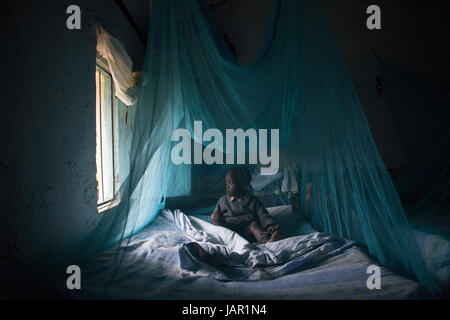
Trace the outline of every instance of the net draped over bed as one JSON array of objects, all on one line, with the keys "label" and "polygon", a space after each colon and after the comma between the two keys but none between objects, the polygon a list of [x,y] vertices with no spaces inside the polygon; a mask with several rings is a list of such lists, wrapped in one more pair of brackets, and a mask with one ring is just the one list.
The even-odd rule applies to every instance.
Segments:
[{"label": "net draped over bed", "polygon": [[432,83],[412,72],[398,67],[376,54],[380,65],[392,113],[394,117],[403,149],[409,161],[408,166],[393,175],[393,179],[402,200],[407,215],[422,227],[427,225],[431,231],[448,237],[450,233],[448,222],[448,215],[450,204],[450,129],[450,88],[445,85]]},{"label": "net draped over bed", "polygon": [[350,76],[341,57],[320,1],[312,0],[273,0],[264,40],[256,60],[250,65],[240,66],[210,17],[207,6],[201,1],[169,0],[154,0],[145,62],[136,112],[134,131],[130,155],[131,163],[130,173],[119,192],[120,204],[103,215],[97,227],[75,250],[70,251],[70,259],[87,257],[109,247],[137,232],[155,219],[168,197],[190,194],[193,165],[175,165],[171,159],[172,149],[176,143],[171,141],[173,130],[185,127],[200,144],[203,139],[194,136],[194,121],[202,121],[204,131],[217,127],[225,136],[225,129],[280,129],[280,162],[285,165],[294,164],[300,169],[300,195],[304,197],[307,185],[311,190],[309,216],[314,227],[323,232],[333,233],[366,245],[371,255],[384,265],[406,276],[417,280],[433,294],[437,287],[425,268],[423,259],[412,235],[397,192],[377,150]]}]

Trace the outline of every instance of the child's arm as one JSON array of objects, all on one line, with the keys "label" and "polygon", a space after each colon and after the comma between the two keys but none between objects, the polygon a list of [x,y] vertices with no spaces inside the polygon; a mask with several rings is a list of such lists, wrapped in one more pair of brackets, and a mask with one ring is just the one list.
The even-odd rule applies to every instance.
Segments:
[{"label": "child's arm", "polygon": [[211,222],[212,224],[217,226],[226,227],[226,223],[221,214],[217,208],[215,209],[211,216]]},{"label": "child's arm", "polygon": [[257,214],[259,218],[259,222],[262,228],[271,232],[274,232],[280,229],[279,225],[276,222],[273,218],[268,212],[261,201],[258,199],[256,203],[256,206]]}]

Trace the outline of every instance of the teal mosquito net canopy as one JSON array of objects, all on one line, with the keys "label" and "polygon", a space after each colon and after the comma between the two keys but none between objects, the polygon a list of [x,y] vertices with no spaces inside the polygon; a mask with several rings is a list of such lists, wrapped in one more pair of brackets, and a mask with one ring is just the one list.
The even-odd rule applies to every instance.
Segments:
[{"label": "teal mosquito net canopy", "polygon": [[450,236],[450,232],[448,223],[450,207],[450,126],[450,87],[441,84],[431,83],[410,71],[396,66],[375,53],[380,65],[391,109],[391,113],[395,120],[399,137],[408,160],[408,166],[392,174],[394,183],[398,191],[407,215],[413,223],[443,236]]},{"label": "teal mosquito net canopy", "polygon": [[[228,156],[246,152],[248,159],[255,147],[260,148],[267,140],[267,149],[271,149],[272,155],[279,154],[279,166],[295,166],[298,175],[300,200],[309,192],[310,201],[301,201],[302,209],[316,229],[357,241],[367,247],[370,254],[382,264],[407,277],[417,280],[432,294],[438,289],[428,273],[418,247],[412,234],[397,191],[385,166],[379,155],[351,79],[338,49],[320,1],[312,0],[273,0],[263,42],[256,59],[249,65],[241,66],[216,26],[204,1],[166,0],[154,0],[144,68],[136,110],[134,130],[130,154],[131,165],[129,175],[118,192],[119,204],[102,217],[97,227],[76,248],[67,252],[69,261],[88,257],[114,245],[150,224],[171,198],[189,195],[208,196],[208,191],[200,186],[216,169],[222,172],[235,165],[226,160]],[[257,144],[247,143],[244,150],[226,140],[227,129],[253,130],[258,133],[267,129],[267,139],[259,134]],[[174,139],[174,132],[188,132],[192,140],[191,155],[185,150],[179,154],[185,163],[175,162],[173,156],[182,139]],[[210,155],[224,161],[210,166],[195,154],[195,150],[205,151],[209,147]],[[202,136],[209,129],[222,133],[223,139]],[[275,129],[279,130],[278,143],[271,135]],[[265,162],[257,160],[261,168],[268,167]],[[200,123],[203,128],[200,134],[196,125]],[[217,187],[224,190],[224,181]]]}]

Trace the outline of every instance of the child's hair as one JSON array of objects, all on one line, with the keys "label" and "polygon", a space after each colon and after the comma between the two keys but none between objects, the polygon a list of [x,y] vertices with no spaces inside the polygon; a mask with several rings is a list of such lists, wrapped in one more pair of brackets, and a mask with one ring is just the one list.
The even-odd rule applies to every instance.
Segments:
[{"label": "child's hair", "polygon": [[249,170],[245,167],[235,167],[229,170],[229,172],[230,174],[243,184],[243,187],[247,189],[250,188],[252,177]]}]

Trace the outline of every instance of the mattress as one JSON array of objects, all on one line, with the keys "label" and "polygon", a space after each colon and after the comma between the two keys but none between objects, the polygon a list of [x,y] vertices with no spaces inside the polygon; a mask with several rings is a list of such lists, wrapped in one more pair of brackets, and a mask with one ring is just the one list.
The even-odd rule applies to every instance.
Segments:
[{"label": "mattress", "polygon": [[[214,300],[268,300],[272,299],[311,300],[336,300],[419,299],[425,297],[418,283],[397,274],[386,268],[380,266],[381,276],[381,289],[369,289],[367,282],[369,278],[368,267],[378,264],[363,249],[355,245],[325,259],[273,279],[263,279],[256,281],[225,281],[205,275],[185,274],[180,263],[180,249],[192,240],[185,235],[177,224],[166,216],[160,215],[154,222],[116,247],[96,256],[81,264],[83,289],[73,293],[72,299],[141,299]],[[282,228],[291,235],[306,235],[316,232],[308,222],[297,216],[293,216],[290,207],[268,208]],[[208,222],[209,217],[202,214],[194,217]]]}]

